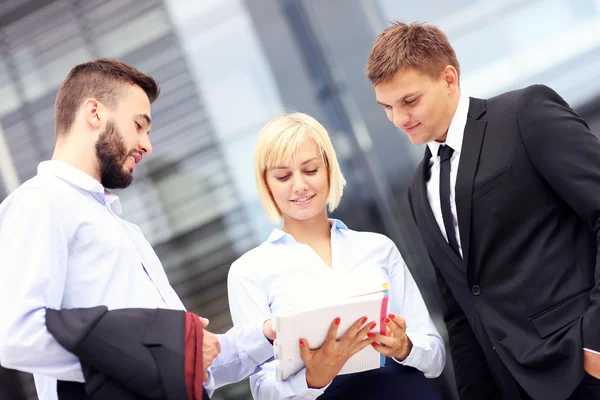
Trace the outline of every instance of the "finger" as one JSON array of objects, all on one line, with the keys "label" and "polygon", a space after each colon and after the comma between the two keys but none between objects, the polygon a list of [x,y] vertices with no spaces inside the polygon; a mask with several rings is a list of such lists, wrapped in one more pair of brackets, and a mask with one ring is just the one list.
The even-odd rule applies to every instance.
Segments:
[{"label": "finger", "polygon": [[397,343],[397,342],[396,338],[390,336],[386,336],[378,333],[370,332],[366,335],[370,338],[374,340],[374,342],[380,343],[386,346],[390,347],[394,347]]},{"label": "finger", "polygon": [[208,325],[210,321],[209,320],[209,319],[199,316],[199,318],[203,326],[203,328],[206,328]]},{"label": "finger", "polygon": [[203,382],[207,382],[209,379],[208,375],[205,371],[204,375]]},{"label": "finger", "polygon": [[389,316],[385,318],[384,322],[387,326],[392,331],[392,335],[398,337],[403,337],[406,330],[406,324],[404,318],[398,315],[393,314],[389,314]]},{"label": "finger", "polygon": [[356,321],[344,334],[339,340],[346,343],[350,343],[357,340],[362,340],[366,336],[366,332],[360,336],[361,327],[367,322],[367,317],[362,317]]},{"label": "finger", "polygon": [[377,325],[375,322],[371,322],[367,324],[355,335],[354,341],[358,343],[359,342],[367,337],[368,333],[374,329]]},{"label": "finger", "polygon": [[301,358],[305,365],[312,359],[312,353],[310,349],[306,340],[300,338],[299,342],[300,350],[300,354]]},{"label": "finger", "polygon": [[377,343],[372,343],[371,346],[378,352],[384,355],[389,357],[392,353],[393,355],[393,349],[390,347],[381,345]]},{"label": "finger", "polygon": [[337,338],[339,325],[341,321],[340,318],[335,318],[333,322],[331,324],[329,328],[325,342],[322,347],[325,349],[323,350],[329,350],[335,346]]},{"label": "finger", "polygon": [[373,344],[373,339],[369,338],[367,338],[360,341],[353,346],[352,347],[349,352],[349,356],[351,356],[357,353],[362,350],[366,347]]}]

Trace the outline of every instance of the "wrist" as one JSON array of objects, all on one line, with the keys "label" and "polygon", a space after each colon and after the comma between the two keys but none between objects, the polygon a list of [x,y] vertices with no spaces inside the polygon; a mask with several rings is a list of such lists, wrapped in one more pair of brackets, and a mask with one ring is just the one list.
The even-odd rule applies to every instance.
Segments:
[{"label": "wrist", "polygon": [[410,354],[412,350],[413,346],[412,342],[409,337],[405,335],[405,343],[403,347],[402,345],[401,351],[394,357],[400,361],[404,361]]},{"label": "wrist", "polygon": [[311,389],[321,389],[326,386],[328,385],[331,380],[325,381],[322,377],[316,376],[316,375],[312,373],[307,369],[306,372],[306,377],[307,387]]}]

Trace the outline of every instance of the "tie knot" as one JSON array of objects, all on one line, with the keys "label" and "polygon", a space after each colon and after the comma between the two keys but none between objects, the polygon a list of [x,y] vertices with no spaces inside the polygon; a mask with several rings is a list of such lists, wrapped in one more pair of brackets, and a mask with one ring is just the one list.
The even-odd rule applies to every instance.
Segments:
[{"label": "tie knot", "polygon": [[451,147],[447,145],[444,145],[439,147],[439,149],[438,153],[440,156],[440,162],[442,162],[446,161],[450,159],[454,151]]}]

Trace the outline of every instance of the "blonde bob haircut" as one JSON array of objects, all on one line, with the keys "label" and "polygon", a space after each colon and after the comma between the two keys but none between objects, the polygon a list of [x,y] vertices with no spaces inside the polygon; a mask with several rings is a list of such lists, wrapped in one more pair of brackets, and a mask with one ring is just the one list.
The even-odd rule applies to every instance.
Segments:
[{"label": "blonde bob haircut", "polygon": [[317,120],[307,114],[299,113],[292,113],[274,118],[263,127],[259,133],[255,153],[255,177],[260,200],[269,220],[275,223],[280,222],[282,215],[281,211],[274,201],[272,194],[267,183],[266,174],[269,169],[289,163],[295,155],[305,139],[309,138],[314,141],[328,170],[329,188],[329,193],[327,201],[329,212],[335,211],[340,202],[346,182],[340,169],[336,154],[327,131]]}]

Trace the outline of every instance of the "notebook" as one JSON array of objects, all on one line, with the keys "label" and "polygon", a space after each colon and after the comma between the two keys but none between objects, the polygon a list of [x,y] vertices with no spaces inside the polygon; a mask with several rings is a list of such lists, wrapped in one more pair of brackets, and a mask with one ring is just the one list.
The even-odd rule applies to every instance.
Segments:
[{"label": "notebook", "polygon": [[[275,357],[278,361],[276,374],[279,381],[284,380],[300,371],[304,366],[300,356],[299,339],[306,339],[311,349],[315,349],[321,347],[325,341],[328,330],[333,320],[338,316],[341,320],[338,332],[338,338],[342,336],[351,326],[355,322],[363,316],[367,317],[367,323],[373,321],[378,325],[371,331],[385,333],[385,325],[383,321],[387,315],[388,289],[387,284],[376,291],[346,298],[340,301],[318,307],[273,315],[272,321],[278,338],[274,341],[274,349]],[[369,345],[348,360],[340,372],[340,375],[376,369],[385,365],[385,357],[376,351]]]}]

